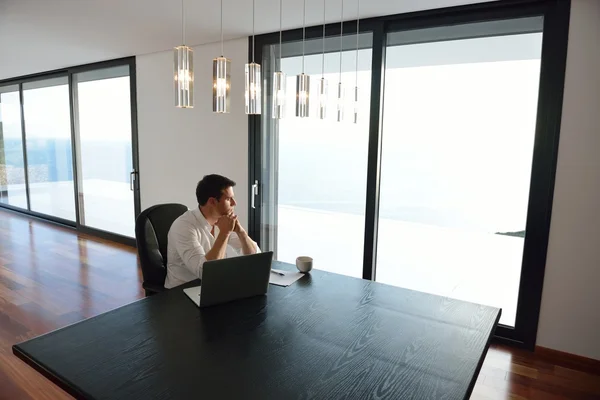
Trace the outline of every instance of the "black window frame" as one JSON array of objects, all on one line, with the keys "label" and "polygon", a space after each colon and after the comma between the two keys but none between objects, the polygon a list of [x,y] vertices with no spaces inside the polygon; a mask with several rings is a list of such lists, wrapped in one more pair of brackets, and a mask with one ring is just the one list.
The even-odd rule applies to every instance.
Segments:
[{"label": "black window frame", "polygon": [[[360,33],[373,32],[372,72],[369,134],[363,270],[363,279],[373,280],[376,257],[377,232],[381,162],[381,124],[383,116],[383,97],[385,66],[386,34],[393,31],[430,28],[439,26],[538,16],[543,16],[543,37],[536,125],[524,248],[515,327],[501,325],[497,328],[496,337],[499,341],[530,349],[535,347],[541,302],[551,217],[561,120],[571,0],[502,0],[492,2],[371,18],[360,21]],[[248,175],[250,189],[248,195],[253,196],[251,189],[254,182],[261,179],[262,142],[261,115],[251,115],[248,119],[249,132],[248,141],[249,154]],[[249,233],[260,243],[261,203],[261,189],[255,200],[256,208],[249,207]],[[262,60],[264,46],[279,43],[279,32],[255,36],[255,59]],[[302,28],[282,32],[282,43],[302,40]],[[306,40],[323,37],[323,25],[306,28]],[[340,35],[340,23],[325,25],[326,36]],[[356,34],[356,21],[344,21],[343,32],[349,35]],[[252,41],[249,39],[249,59],[252,59]]]},{"label": "black window frame", "polygon": [[[25,209],[0,202],[0,209],[4,209],[25,214],[43,220],[60,225],[74,228],[78,231],[93,236],[134,247],[136,246],[135,238],[129,237],[80,224],[80,217],[78,194],[78,189],[76,135],[75,125],[76,119],[74,108],[77,92],[73,84],[73,74],[121,66],[129,66],[132,140],[132,162],[135,173],[134,188],[134,219],[141,213],[139,171],[137,104],[136,69],[136,61],[135,56],[122,58],[86,64],[12,78],[0,80],[0,86],[18,85],[20,100],[21,123],[25,170],[25,177],[28,208]],[[26,141],[26,130],[24,118],[23,89],[23,84],[58,77],[68,77],[70,116],[71,146],[75,200],[75,222],[31,210],[29,192]]]}]

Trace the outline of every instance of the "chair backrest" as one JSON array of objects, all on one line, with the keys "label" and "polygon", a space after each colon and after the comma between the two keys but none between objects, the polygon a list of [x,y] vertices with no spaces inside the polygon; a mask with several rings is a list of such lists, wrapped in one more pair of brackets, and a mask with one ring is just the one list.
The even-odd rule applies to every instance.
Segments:
[{"label": "chair backrest", "polygon": [[135,229],[136,241],[144,282],[144,284],[163,286],[166,278],[167,252],[167,236],[171,226],[176,219],[188,210],[187,206],[180,204],[173,203],[169,204],[161,204],[153,206],[143,211],[136,220]]}]

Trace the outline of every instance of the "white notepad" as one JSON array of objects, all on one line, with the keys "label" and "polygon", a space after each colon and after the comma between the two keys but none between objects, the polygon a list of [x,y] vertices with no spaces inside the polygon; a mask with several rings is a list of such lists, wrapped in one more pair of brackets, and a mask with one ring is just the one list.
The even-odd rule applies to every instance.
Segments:
[{"label": "white notepad", "polygon": [[276,273],[271,272],[270,274],[269,283],[272,284],[285,287],[291,285],[299,279],[305,275],[299,272],[291,272],[289,271],[272,269],[272,271],[284,274],[283,276]]},{"label": "white notepad", "polygon": [[200,304],[200,300],[201,286],[196,286],[198,287],[194,287],[183,289],[184,292],[199,308]]}]

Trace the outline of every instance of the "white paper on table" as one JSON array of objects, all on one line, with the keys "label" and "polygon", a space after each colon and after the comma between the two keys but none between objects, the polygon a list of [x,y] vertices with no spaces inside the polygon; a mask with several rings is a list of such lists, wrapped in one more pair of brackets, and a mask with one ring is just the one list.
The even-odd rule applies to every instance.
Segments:
[{"label": "white paper on table", "polygon": [[194,287],[183,289],[184,293],[198,306],[200,306],[200,300],[201,286],[198,286]]},{"label": "white paper on table", "polygon": [[299,272],[291,272],[289,271],[272,269],[272,271],[277,272],[285,274],[282,276],[276,273],[270,273],[269,283],[272,284],[285,287],[291,285],[299,279],[305,275]]}]

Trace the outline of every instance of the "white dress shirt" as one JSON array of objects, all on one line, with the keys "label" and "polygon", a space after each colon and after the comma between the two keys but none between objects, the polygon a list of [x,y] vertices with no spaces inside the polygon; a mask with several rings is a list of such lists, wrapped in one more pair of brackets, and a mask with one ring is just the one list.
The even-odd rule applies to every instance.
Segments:
[{"label": "white dress shirt", "polygon": [[[202,268],[206,259],[205,255],[212,249],[216,237],[211,233],[212,227],[198,208],[186,212],[174,221],[168,233],[167,268],[167,274],[164,287],[168,289],[202,277]],[[228,240],[225,257],[235,257],[243,255],[241,240],[233,231]],[[253,242],[258,253],[260,251],[257,244]]]}]

